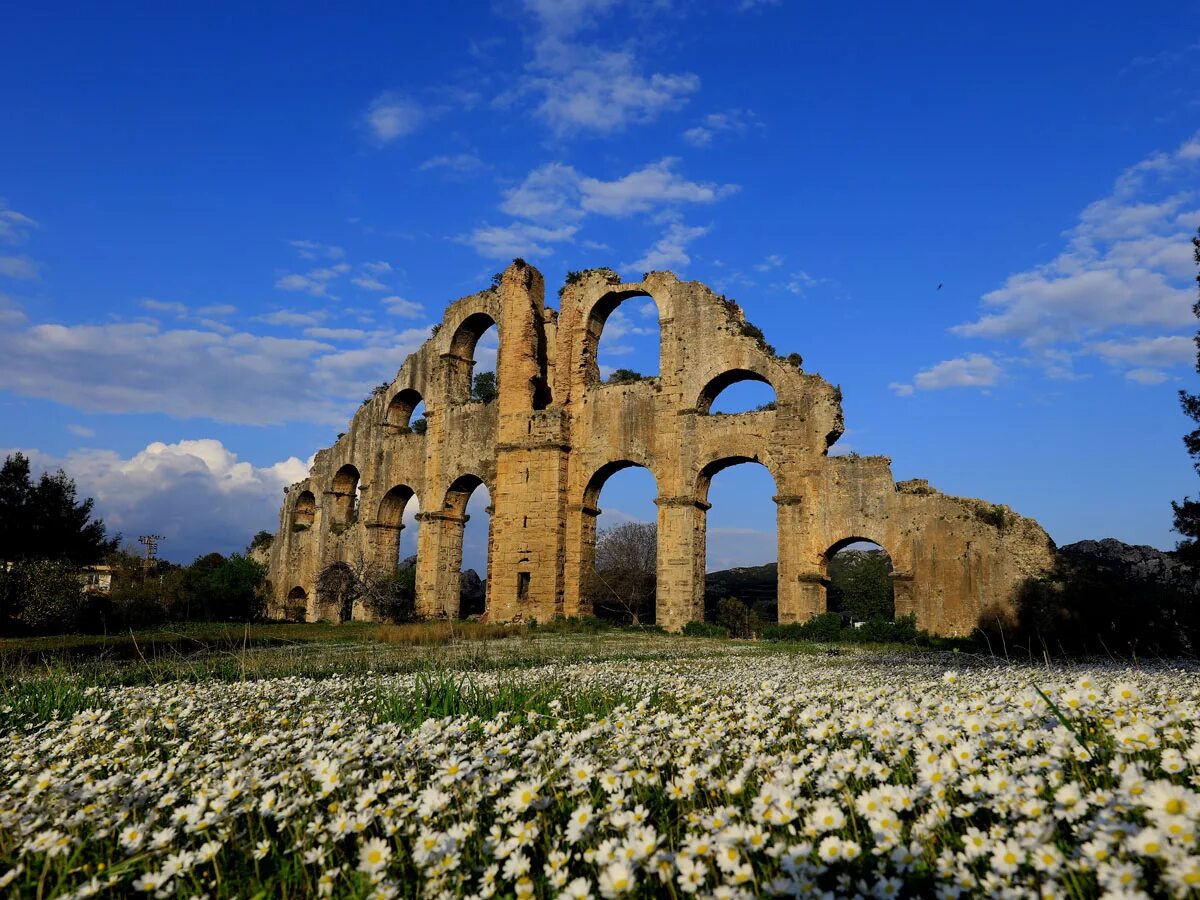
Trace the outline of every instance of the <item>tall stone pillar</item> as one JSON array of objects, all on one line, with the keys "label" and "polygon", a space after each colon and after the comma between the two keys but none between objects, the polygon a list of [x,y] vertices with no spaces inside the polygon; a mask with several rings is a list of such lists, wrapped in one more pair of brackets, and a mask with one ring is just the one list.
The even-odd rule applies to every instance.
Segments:
[{"label": "tall stone pillar", "polygon": [[690,497],[660,497],[655,501],[658,507],[658,524],[656,622],[666,630],[678,632],[690,621],[704,621],[704,585],[706,514],[711,505]]},{"label": "tall stone pillar", "polygon": [[401,537],[404,526],[400,524],[378,523],[367,523],[368,558],[376,565],[388,572],[394,572],[398,567],[398,560]]},{"label": "tall stone pillar", "polygon": [[565,505],[568,447],[565,418],[560,408],[546,409],[552,373],[548,372],[543,296],[544,286],[540,275],[533,268],[515,263],[504,272],[500,288],[503,316],[497,367],[499,417],[492,536],[493,555],[489,560],[488,597],[489,617],[499,621],[536,619],[545,623],[564,613],[564,557]]},{"label": "tall stone pillar", "polygon": [[824,608],[824,591],[819,572],[805,571],[804,510],[803,497],[796,495],[780,495],[773,498],[777,506],[777,585],[778,621],[782,624],[806,621]]},{"label": "tall stone pillar", "polygon": [[[917,602],[914,581],[912,572],[893,571],[889,574],[892,580],[894,603],[894,612],[896,620],[906,616],[918,616]],[[918,622],[918,627],[924,627],[924,623]]]},{"label": "tall stone pillar", "polygon": [[458,617],[461,586],[461,567],[464,527],[469,517],[451,512],[421,512],[417,517],[421,524],[418,534],[419,543],[416,578],[416,609],[418,617],[427,618]]},{"label": "tall stone pillar", "polygon": [[589,598],[585,597],[588,577],[594,567],[596,548],[597,522],[601,510],[581,504],[570,504],[567,509],[564,579],[564,603],[563,614],[567,617],[588,616],[593,612]]}]

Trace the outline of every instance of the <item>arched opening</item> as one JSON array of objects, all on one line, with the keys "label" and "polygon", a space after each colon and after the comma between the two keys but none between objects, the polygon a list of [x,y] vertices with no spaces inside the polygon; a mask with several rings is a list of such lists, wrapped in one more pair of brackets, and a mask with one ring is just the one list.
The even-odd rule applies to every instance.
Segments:
[{"label": "arched opening", "polygon": [[388,405],[386,421],[388,425],[392,426],[402,433],[424,433],[424,403],[420,393],[413,389],[403,389],[394,396]]},{"label": "arched opening", "polygon": [[336,473],[331,484],[333,525],[348,525],[357,521],[360,477],[358,470],[352,465],[343,465]]},{"label": "arched opening", "polygon": [[305,621],[307,615],[308,593],[302,586],[295,586],[288,593],[283,613],[285,618],[290,621],[301,622]]},{"label": "arched opening", "polygon": [[496,397],[496,362],[499,344],[499,333],[495,322],[488,313],[478,312],[469,316],[460,324],[451,341],[449,362],[451,366],[450,402],[461,403],[470,400],[489,402]]},{"label": "arched opening", "polygon": [[775,481],[770,471],[755,458],[736,456],[713,462],[702,471],[697,497],[710,505],[705,516],[705,620],[728,627],[734,636],[745,637],[757,633],[763,624],[778,622],[778,534]]},{"label": "arched opening", "polygon": [[[450,559],[453,570],[459,574],[457,603],[451,603],[448,611],[452,617],[463,618],[485,615],[487,608],[488,569],[491,535],[491,496],[486,484],[476,475],[464,475],[453,482],[447,493],[443,511],[449,515],[445,521],[448,527],[457,529],[457,540],[449,541],[452,557],[457,548],[457,559]],[[456,615],[453,606],[457,606]]]},{"label": "arched opening", "polygon": [[315,495],[310,491],[304,490],[297,497],[293,509],[292,531],[303,531],[311,527],[315,519],[316,504]]},{"label": "arched opening", "polygon": [[661,333],[659,309],[652,296],[644,291],[611,292],[599,300],[590,311],[583,355],[589,383],[629,383],[658,376],[660,371]]},{"label": "arched opening", "polygon": [[317,581],[317,606],[316,615],[319,620],[334,622],[345,622],[352,620],[354,604],[358,593],[358,582],[353,572],[345,562],[336,562],[326,567],[320,574]]},{"label": "arched opening", "polygon": [[399,567],[400,549],[403,531],[410,516],[406,516],[407,507],[414,499],[414,491],[406,485],[396,485],[387,491],[380,504],[375,528],[378,532],[376,560],[388,571],[394,571]]},{"label": "arched opening", "polygon": [[835,543],[824,556],[825,571],[826,607],[828,612],[840,614],[846,624],[856,625],[860,623],[891,622],[895,620],[895,597],[892,560],[886,550],[877,543],[863,537],[851,537]]},{"label": "arched opening", "polygon": [[581,591],[585,604],[599,618],[624,624],[649,625],[656,622],[657,552],[658,545],[656,500],[658,492],[655,476],[648,468],[626,460],[606,464],[593,477],[585,490],[584,501],[583,569]]},{"label": "arched opening", "polygon": [[701,392],[696,404],[697,411],[708,414],[725,415],[774,409],[776,400],[776,391],[767,379],[759,373],[737,368],[721,374],[712,379]]}]

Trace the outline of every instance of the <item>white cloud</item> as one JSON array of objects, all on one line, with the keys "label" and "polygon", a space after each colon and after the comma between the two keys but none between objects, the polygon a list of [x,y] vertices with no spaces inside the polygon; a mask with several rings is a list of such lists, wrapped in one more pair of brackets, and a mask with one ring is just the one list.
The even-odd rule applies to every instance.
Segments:
[{"label": "white cloud", "polygon": [[690,264],[691,259],[685,249],[688,244],[708,233],[710,229],[706,227],[688,226],[673,222],[662,237],[637,261],[623,265],[624,269],[632,271],[656,271],[670,269],[679,269]]},{"label": "white cloud", "polygon": [[1196,194],[1199,156],[1193,150],[1200,142],[1197,134],[1172,153],[1155,153],[1120,174],[1108,196],[1091,204],[1080,213],[1077,225],[1065,234],[1066,246],[1056,257],[1039,267],[1012,275],[1003,286],[983,296],[984,313],[974,321],[957,326],[951,330],[961,336],[1016,340],[1033,349],[1093,340],[1115,330],[1181,328],[1195,324],[1190,307],[1194,300],[1189,238],[1200,221],[1200,212],[1188,206]]},{"label": "white cloud", "polygon": [[344,251],[341,247],[308,240],[293,240],[288,242],[296,250],[301,258],[310,260],[321,259],[337,260],[344,257]]},{"label": "white cloud", "polygon": [[657,207],[686,203],[708,204],[738,191],[737,185],[692,182],[681,178],[672,171],[678,159],[668,157],[616,180],[607,182],[592,178],[583,178],[580,182],[582,210],[602,215],[619,217],[648,212]]},{"label": "white cloud", "polygon": [[88,427],[76,424],[68,424],[66,427],[69,432],[78,436],[86,438],[90,438],[95,436],[95,431]]},{"label": "white cloud", "polygon": [[[674,219],[678,214],[678,208],[686,204],[711,204],[737,191],[737,185],[690,181],[674,172],[678,159],[668,157],[609,181],[583,175],[571,166],[558,162],[549,163],[532,170],[520,184],[505,191],[500,210],[531,223],[514,222],[507,226],[483,226],[461,240],[473,245],[480,254],[493,258],[546,255],[552,251],[548,244],[570,241],[574,238],[579,222],[589,215],[621,218],[633,215],[653,215],[658,221]],[[691,230],[678,226],[667,233],[677,247],[671,258],[679,261],[682,244],[698,235],[686,236]]]},{"label": "white cloud", "polygon": [[28,257],[24,256],[0,256],[0,275],[16,279],[30,280],[37,278],[38,270],[38,264]]},{"label": "white cloud", "polygon": [[374,99],[363,116],[363,123],[374,140],[381,144],[387,144],[414,132],[423,122],[425,115],[420,105],[410,99],[387,91]]},{"label": "white cloud", "polygon": [[459,240],[469,244],[482,256],[498,259],[510,259],[516,257],[535,257],[553,254],[552,244],[571,240],[579,228],[575,226],[563,226],[556,228],[548,228],[520,222],[514,222],[507,226],[495,226],[485,225],[475,229],[469,235],[461,236]]},{"label": "white cloud", "polygon": [[38,222],[32,218],[9,208],[4,201],[0,198],[0,242],[15,244],[24,241],[30,231],[38,227]]},{"label": "white cloud", "polygon": [[783,257],[777,254],[771,254],[766,257],[763,262],[755,265],[754,270],[761,272],[766,272],[778,267],[784,262]]},{"label": "white cloud", "polygon": [[0,357],[7,362],[0,370],[0,388],[18,395],[52,399],[89,412],[156,412],[183,419],[202,418],[245,424],[273,424],[296,421],[342,424],[368,388],[392,376],[407,355],[417,349],[428,334],[428,328],[369,332],[369,346],[339,349],[326,342],[305,338],[277,338],[240,331],[224,332],[202,327],[164,328],[152,321],[95,324],[17,323],[0,330]]},{"label": "white cloud", "polygon": [[758,125],[757,117],[751,111],[740,109],[732,109],[706,115],[699,124],[683,132],[683,139],[697,148],[709,145],[714,136],[721,133],[741,133],[746,131],[753,125]]},{"label": "white cloud", "polygon": [[[995,385],[1003,374],[1002,368],[990,357],[977,353],[963,357],[943,361],[926,370],[917,373],[913,380],[913,388],[921,390],[937,390],[956,387],[989,387]],[[903,390],[909,386],[893,384],[892,389],[902,396],[912,392]]]},{"label": "white cloud", "polygon": [[1089,351],[1112,363],[1124,363],[1143,366],[1168,366],[1195,363],[1198,348],[1191,337],[1177,336],[1169,337],[1143,337],[1123,341],[1113,340],[1094,343],[1088,346]]},{"label": "white cloud", "polygon": [[365,274],[361,274],[351,279],[351,283],[364,290],[384,292],[389,290],[388,286],[373,276]]},{"label": "white cloud", "polygon": [[527,67],[527,74],[514,89],[496,98],[499,105],[510,105],[523,95],[533,94],[540,98],[534,112],[558,135],[619,132],[634,124],[650,122],[666,112],[681,107],[700,86],[700,78],[692,73],[644,73],[640,64],[640,44],[631,49],[614,49],[578,39],[581,33],[595,27],[600,16],[618,4],[609,0],[527,0],[525,6],[537,22],[533,43],[533,56]]},{"label": "white cloud", "polygon": [[330,283],[350,270],[350,265],[343,263],[330,266],[313,269],[304,274],[293,273],[282,276],[275,283],[276,289],[287,291],[304,292],[316,297],[326,297],[330,296],[328,292]]},{"label": "white cloud", "polygon": [[229,304],[216,304],[201,307],[196,310],[197,314],[201,315],[221,317],[235,314],[238,310],[236,306]]},{"label": "white cloud", "polygon": [[145,298],[139,304],[144,308],[153,312],[157,312],[170,313],[178,317],[184,317],[188,315],[189,311],[184,304],[176,302],[159,301],[152,298]]},{"label": "white cloud", "polygon": [[388,313],[404,318],[417,318],[424,314],[422,305],[399,296],[391,296],[380,299],[386,307]]},{"label": "white cloud", "polygon": [[914,388],[912,384],[907,383],[892,382],[888,386],[896,395],[901,397],[910,396],[914,393]]},{"label": "white cloud", "polygon": [[122,532],[127,540],[141,533],[158,533],[166,536],[160,552],[166,558],[184,562],[204,553],[242,551],[257,530],[275,531],[278,526],[278,511],[282,501],[282,488],[307,476],[309,465],[294,456],[263,468],[242,460],[215,438],[170,443],[154,442],[127,459],[110,450],[76,450],[59,459],[34,450],[26,450],[36,468],[52,470],[62,467],[76,482],[81,495],[95,498],[95,513],[104,520],[110,534]]},{"label": "white cloud", "polygon": [[1161,371],[1147,368],[1136,368],[1125,373],[1125,377],[1130,380],[1140,384],[1149,386],[1159,384],[1167,380],[1167,374]]},{"label": "white cloud", "polygon": [[489,167],[474,154],[464,153],[452,155],[436,155],[426,160],[415,168],[418,172],[440,170],[450,173],[461,175],[473,174]]},{"label": "white cloud", "polygon": [[300,327],[317,324],[325,318],[325,314],[320,311],[309,311],[303,312],[292,310],[278,310],[271,313],[259,316],[255,319],[267,324],[294,327]]}]

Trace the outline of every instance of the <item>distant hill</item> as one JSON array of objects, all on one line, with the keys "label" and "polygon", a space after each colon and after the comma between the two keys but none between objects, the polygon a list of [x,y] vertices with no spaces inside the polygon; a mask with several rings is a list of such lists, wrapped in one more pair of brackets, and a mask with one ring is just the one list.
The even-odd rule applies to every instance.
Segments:
[{"label": "distant hill", "polygon": [[751,606],[755,606],[759,604],[774,605],[776,601],[777,583],[777,563],[771,563],[753,567],[738,567],[705,574],[705,592],[707,602],[714,602],[727,597],[735,597]]}]

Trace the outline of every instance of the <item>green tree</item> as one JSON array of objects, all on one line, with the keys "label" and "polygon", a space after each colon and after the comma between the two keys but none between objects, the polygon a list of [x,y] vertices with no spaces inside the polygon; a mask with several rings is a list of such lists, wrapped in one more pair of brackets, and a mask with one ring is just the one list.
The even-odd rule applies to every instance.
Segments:
[{"label": "green tree", "polygon": [[26,559],[7,567],[0,568],[0,629],[7,633],[22,631],[41,633],[63,633],[75,630],[86,605],[77,565],[64,560]]},{"label": "green tree", "polygon": [[[1200,564],[1200,501],[1186,496],[1182,501],[1172,502],[1174,514],[1174,529],[1185,538],[1177,544],[1177,554],[1189,563]],[[1183,412],[1198,426],[1183,437],[1184,444],[1193,461],[1194,468],[1200,474],[1200,394],[1180,390],[1179,395]],[[1198,286],[1198,300],[1193,306],[1193,313],[1200,319],[1200,228],[1192,239],[1194,259],[1198,267],[1196,279]],[[1195,338],[1198,349],[1196,370],[1200,373],[1200,330]]]},{"label": "green tree", "polygon": [[274,533],[264,530],[260,530],[253,537],[248,547],[248,554],[261,547],[264,549],[269,550],[273,543],[274,539]]},{"label": "green tree", "polygon": [[633,370],[622,368],[618,368],[608,377],[608,383],[615,384],[628,384],[644,380],[645,376]]},{"label": "green tree", "polygon": [[0,471],[0,558],[12,561],[43,558],[64,559],[79,565],[97,563],[117,546],[119,538],[107,539],[103,520],[91,518],[94,502],[90,497],[79,502],[75,483],[61,469],[54,473],[43,473],[36,484],[32,478],[29,458],[18,452],[7,457]]},{"label": "green tree", "polygon": [[184,574],[184,582],[190,619],[249,621],[261,618],[265,608],[265,567],[246,556],[235,553],[226,558],[216,552],[197,558]]},{"label": "green tree", "polygon": [[887,554],[879,550],[843,550],[830,560],[828,571],[830,582],[828,593],[828,604],[830,611],[844,613],[853,621],[869,622],[893,620],[894,614],[893,584],[890,575],[892,567]]},{"label": "green tree", "polygon": [[475,374],[472,386],[472,398],[481,402],[488,403],[496,399],[497,395],[497,384],[495,372],[480,372]]}]

